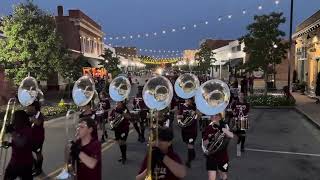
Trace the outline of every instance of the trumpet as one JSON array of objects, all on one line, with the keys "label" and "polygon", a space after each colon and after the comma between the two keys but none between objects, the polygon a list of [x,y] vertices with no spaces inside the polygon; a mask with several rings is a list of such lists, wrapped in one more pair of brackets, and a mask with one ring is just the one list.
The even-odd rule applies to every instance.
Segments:
[{"label": "trumpet", "polygon": [[[56,178],[57,179],[68,179],[70,178],[76,180],[77,178],[77,164],[76,160],[72,158],[69,154],[69,146],[71,141],[72,143],[72,139],[69,136],[69,127],[70,121],[74,128],[76,125],[76,114],[74,110],[69,109],[67,112],[65,120],[66,139],[67,139],[65,147],[65,165],[62,171]],[[86,75],[81,77],[75,82],[72,92],[72,94],[73,100],[76,105],[80,107],[87,105],[93,98],[95,94],[95,84],[91,77],[90,77]],[[77,133],[75,133],[75,137],[77,137]]]}]

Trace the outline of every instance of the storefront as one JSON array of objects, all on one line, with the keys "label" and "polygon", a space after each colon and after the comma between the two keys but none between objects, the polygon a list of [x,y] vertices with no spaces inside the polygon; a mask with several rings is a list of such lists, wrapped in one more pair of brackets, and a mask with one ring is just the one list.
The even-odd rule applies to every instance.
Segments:
[{"label": "storefront", "polygon": [[307,92],[313,96],[315,90],[317,79],[317,75],[320,71],[320,61],[319,63],[320,57],[320,11],[319,11],[313,15],[300,24],[298,26],[296,32],[293,36],[296,43],[295,69],[296,73],[296,81],[301,84],[306,84],[307,88]]}]

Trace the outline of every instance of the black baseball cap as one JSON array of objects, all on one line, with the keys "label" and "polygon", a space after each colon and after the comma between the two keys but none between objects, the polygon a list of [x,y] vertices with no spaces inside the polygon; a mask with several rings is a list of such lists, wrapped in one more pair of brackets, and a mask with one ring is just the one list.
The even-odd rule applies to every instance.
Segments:
[{"label": "black baseball cap", "polygon": [[165,141],[169,142],[173,140],[173,131],[169,128],[159,128],[158,133],[158,139],[161,141]]}]

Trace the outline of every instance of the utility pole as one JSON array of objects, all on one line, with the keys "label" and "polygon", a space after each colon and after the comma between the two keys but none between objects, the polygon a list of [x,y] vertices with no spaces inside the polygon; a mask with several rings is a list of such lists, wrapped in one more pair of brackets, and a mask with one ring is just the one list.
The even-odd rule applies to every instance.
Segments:
[{"label": "utility pole", "polygon": [[292,52],[291,54],[292,50],[292,29],[293,13],[293,2],[294,4],[293,0],[291,0],[290,18],[290,24],[289,39],[289,44],[290,48],[289,46],[288,59],[288,88],[290,92],[291,71],[291,66]]}]

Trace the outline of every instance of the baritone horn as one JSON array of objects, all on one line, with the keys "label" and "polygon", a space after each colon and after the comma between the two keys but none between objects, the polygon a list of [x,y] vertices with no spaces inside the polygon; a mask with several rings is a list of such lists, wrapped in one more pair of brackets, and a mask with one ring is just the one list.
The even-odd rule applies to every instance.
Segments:
[{"label": "baritone horn", "polygon": [[[39,88],[37,81],[34,77],[29,76],[25,78],[24,78],[20,84],[18,90],[18,100],[22,106],[26,107],[27,106],[31,105],[37,98],[40,92],[43,98],[43,94],[42,92]],[[7,149],[3,149],[2,143],[6,140],[6,129],[7,125],[12,123],[14,111],[15,111],[16,102],[16,98],[10,98],[8,102],[6,107],[6,111],[2,123],[2,127],[0,133],[0,147],[1,145],[0,154],[1,169],[3,173],[4,172],[7,161],[7,155],[8,151]],[[2,173],[1,176],[3,176]]]},{"label": "baritone horn", "polygon": [[[173,88],[171,83],[168,79],[163,76],[156,76],[152,78],[144,85],[142,96],[143,94],[143,99],[147,107],[150,108],[151,112],[150,125],[150,131],[148,147],[147,168],[147,174],[145,178],[145,180],[153,180],[152,173],[151,165],[152,159],[152,145],[155,140],[157,144],[158,128],[158,122],[153,121],[154,117],[153,115],[154,111],[160,111],[166,108],[171,102],[173,95]],[[157,177],[154,178],[157,179]]]},{"label": "baritone horn", "polygon": [[[67,142],[66,140],[65,151],[65,166],[61,173],[55,178],[58,179],[76,179],[77,169],[76,164],[76,160],[71,157],[70,158],[69,149],[69,145],[77,136],[77,132],[75,132],[75,135],[70,137],[70,126],[74,128],[74,131],[78,131],[76,129],[76,114],[74,110],[70,109],[67,112],[65,119],[66,136]],[[75,104],[79,107],[81,107],[87,105],[91,101],[94,96],[95,92],[95,84],[93,80],[90,76],[86,75],[81,77],[75,82],[72,92],[72,97]]]},{"label": "baritone horn", "polygon": [[[210,116],[223,112],[227,106],[229,102],[230,98],[230,90],[227,84],[224,82],[220,80],[214,79],[215,80],[210,80],[201,85],[201,86],[197,92],[195,98],[195,102],[198,110],[202,113],[206,115]],[[210,154],[215,152],[219,150],[225,142],[225,134],[219,131],[210,139],[208,145],[205,145],[203,139],[202,142],[202,148],[205,154]]]}]

